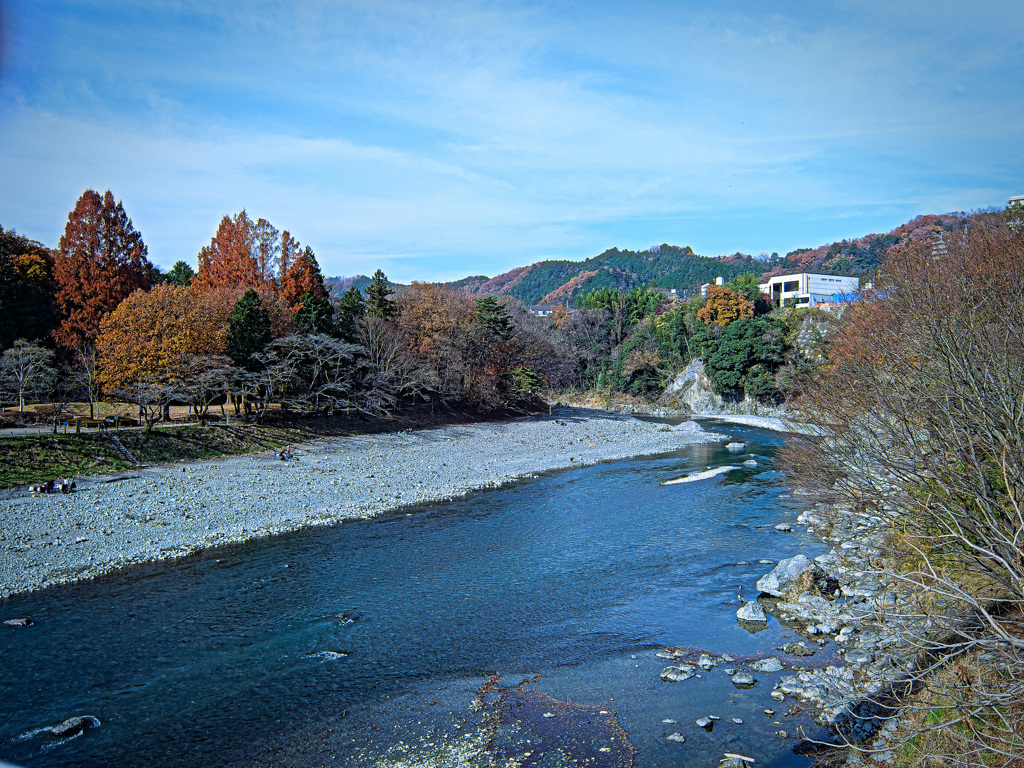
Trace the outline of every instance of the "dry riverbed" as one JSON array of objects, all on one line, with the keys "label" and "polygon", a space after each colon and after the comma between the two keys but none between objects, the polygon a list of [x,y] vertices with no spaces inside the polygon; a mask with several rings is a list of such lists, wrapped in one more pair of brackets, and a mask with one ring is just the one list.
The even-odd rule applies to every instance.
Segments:
[{"label": "dry riverbed", "polygon": [[286,462],[266,453],[148,468],[132,475],[81,480],[73,494],[31,496],[25,488],[0,494],[0,597],[93,577],[145,562],[178,557],[206,548],[309,527],[374,516],[401,507],[451,499],[477,489],[497,486],[538,472],[672,450],[688,444],[719,441],[723,436],[696,430],[668,430],[660,424],[585,409],[563,409],[553,415],[435,429],[322,440],[295,447],[295,459]]}]

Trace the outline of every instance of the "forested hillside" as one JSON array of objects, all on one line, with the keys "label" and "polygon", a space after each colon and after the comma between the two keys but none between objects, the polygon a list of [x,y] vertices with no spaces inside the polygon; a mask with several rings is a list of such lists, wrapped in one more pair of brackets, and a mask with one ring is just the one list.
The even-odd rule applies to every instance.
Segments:
[{"label": "forested hillside", "polygon": [[766,265],[750,256],[705,257],[694,254],[691,248],[664,244],[642,251],[621,250],[615,247],[582,262],[562,261],[544,261],[515,269],[493,278],[473,277],[451,284],[452,288],[474,295],[509,295],[528,304],[570,304],[577,294],[605,288],[613,288],[624,291],[653,283],[666,288],[674,288],[681,292],[695,292],[702,284],[713,282],[718,275],[730,280],[742,273],[764,271]]},{"label": "forested hillside", "polygon": [[[548,260],[517,268],[493,277],[478,275],[445,284],[451,290],[471,296],[511,296],[527,304],[555,304],[574,305],[577,295],[607,288],[623,291],[650,285],[677,290],[684,297],[695,295],[703,284],[713,283],[718,276],[729,282],[740,275],[750,273],[765,277],[796,272],[813,272],[827,274],[869,276],[876,271],[890,248],[900,243],[936,242],[957,228],[962,228],[968,216],[962,213],[920,216],[886,234],[870,234],[854,239],[794,250],[783,257],[776,254],[755,256],[738,253],[730,256],[712,257],[697,255],[691,248],[664,244],[641,251],[613,248],[584,261]],[[354,285],[363,291],[369,283],[370,277],[359,276],[326,278],[325,283],[334,295],[339,296]]]}]

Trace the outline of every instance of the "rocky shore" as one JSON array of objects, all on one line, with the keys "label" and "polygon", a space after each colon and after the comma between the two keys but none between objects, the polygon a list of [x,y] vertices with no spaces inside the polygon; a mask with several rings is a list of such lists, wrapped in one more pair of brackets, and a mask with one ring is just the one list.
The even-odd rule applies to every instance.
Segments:
[{"label": "rocky shore", "polygon": [[597,411],[563,408],[550,415],[436,429],[323,440],[294,447],[294,457],[286,461],[271,453],[146,468],[129,475],[79,480],[76,492],[65,495],[32,495],[25,488],[0,494],[0,597],[93,577],[146,562],[179,557],[210,547],[381,514],[404,507],[446,500],[483,488],[494,487],[539,472],[673,450],[687,445],[724,439],[689,422],[680,429]]},{"label": "rocky shore", "polygon": [[834,642],[844,666],[833,665],[795,670],[796,674],[783,676],[771,694],[779,702],[792,699],[814,706],[818,722],[835,730],[842,742],[858,746],[846,756],[850,765],[861,765],[860,753],[870,753],[873,763],[885,765],[895,764],[899,718],[896,696],[917,671],[922,638],[930,627],[911,617],[916,613],[907,606],[909,596],[880,580],[876,563],[881,556],[884,531],[891,523],[897,511],[864,513],[850,509],[813,507],[800,515],[798,521],[832,547],[830,551],[813,559],[801,555],[782,561],[755,584],[761,597],[741,608],[738,619],[742,624],[760,609],[797,628],[806,637],[808,650]]}]

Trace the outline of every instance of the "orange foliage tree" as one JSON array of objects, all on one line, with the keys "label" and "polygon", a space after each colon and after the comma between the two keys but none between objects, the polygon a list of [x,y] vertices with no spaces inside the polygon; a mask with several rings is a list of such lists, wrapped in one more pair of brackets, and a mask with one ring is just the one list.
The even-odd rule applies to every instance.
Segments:
[{"label": "orange foliage tree", "polygon": [[736,320],[743,318],[749,318],[754,316],[754,304],[728,287],[713,285],[708,288],[706,304],[697,313],[698,319],[706,324],[724,327]]},{"label": "orange foliage tree", "polygon": [[295,313],[300,308],[303,297],[308,294],[313,301],[322,301],[326,299],[327,295],[319,265],[311,248],[308,246],[289,263],[286,271],[281,274],[279,293],[284,304]]},{"label": "orange foliage tree", "polygon": [[291,236],[289,231],[286,230],[281,233],[278,260],[278,274],[282,276],[286,275],[290,270],[292,262],[296,260],[300,254],[301,250],[299,242]]},{"label": "orange foliage tree", "polygon": [[102,197],[92,189],[83,193],[69,217],[53,267],[54,301],[61,320],[53,335],[57,342],[69,350],[81,350],[95,340],[103,317],[116,308],[119,303],[136,289],[150,287],[152,266],[147,259],[147,248],[119,202],[115,203],[112,193],[108,190]]},{"label": "orange foliage tree", "polygon": [[254,225],[243,209],[233,217],[224,216],[210,244],[201,250],[198,257],[199,267],[194,283],[198,290],[207,292],[226,287],[242,286],[255,288],[266,283],[259,261],[254,254]]}]

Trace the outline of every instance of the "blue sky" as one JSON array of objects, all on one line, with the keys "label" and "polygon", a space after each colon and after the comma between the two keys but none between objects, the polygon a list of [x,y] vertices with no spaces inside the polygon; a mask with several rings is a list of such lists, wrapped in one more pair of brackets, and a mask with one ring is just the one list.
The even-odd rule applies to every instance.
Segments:
[{"label": "blue sky", "polygon": [[86,188],[113,190],[142,234],[153,262],[165,268],[182,259],[193,265],[223,216],[245,208],[312,246],[326,275],[369,274],[379,266],[394,280],[439,280],[499,272],[546,258],[586,259],[610,247],[641,249],[661,243],[692,246],[700,254],[780,252],[891,229],[919,214],[1000,206],[1024,188],[1024,2],[880,2],[645,2],[424,2],[253,2],[8,0],[1,5],[5,30],[0,92],[0,224],[55,247],[75,201]]}]

